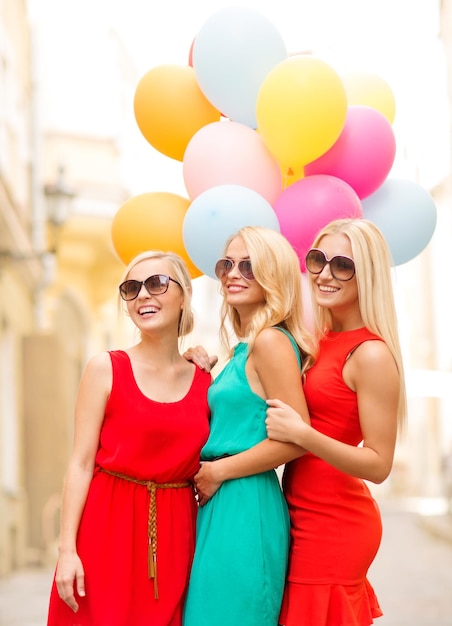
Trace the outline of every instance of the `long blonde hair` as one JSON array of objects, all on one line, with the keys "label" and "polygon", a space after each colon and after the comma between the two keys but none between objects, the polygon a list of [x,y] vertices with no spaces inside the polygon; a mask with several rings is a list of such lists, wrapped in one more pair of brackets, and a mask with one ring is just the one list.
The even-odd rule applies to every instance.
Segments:
[{"label": "long blonde hair", "polygon": [[[344,219],[333,221],[320,231],[313,243],[313,247],[319,247],[322,238],[328,235],[343,234],[349,239],[355,264],[356,276],[360,311],[365,327],[384,341],[392,354],[398,369],[400,380],[400,386],[398,410],[399,423],[402,424],[406,415],[407,407],[406,391],[402,356],[398,331],[398,326],[391,275],[392,258],[386,240],[375,224],[367,220],[359,219]],[[331,313],[327,308],[314,305],[313,309],[316,332],[318,337],[327,329],[331,329],[332,325]]]},{"label": "long blonde hair", "polygon": [[[183,293],[184,305],[180,316],[178,328],[178,337],[182,337],[189,334],[193,330],[194,324],[194,317],[191,305],[192,293],[192,285],[189,271],[184,260],[178,255],[172,252],[165,252],[158,250],[149,250],[141,253],[132,259],[124,272],[121,282],[127,280],[131,270],[140,262],[151,259],[160,259],[168,262],[172,269],[172,277],[179,283]],[[120,306],[122,302],[118,295]]]},{"label": "long blonde hair", "polygon": [[[301,276],[299,260],[294,250],[286,238],[276,231],[264,227],[254,226],[243,227],[228,239],[225,248],[225,252],[233,239],[242,238],[252,264],[254,277],[264,291],[265,302],[252,318],[247,337],[250,352],[259,332],[266,328],[280,326],[287,330],[293,337],[298,345],[302,361],[302,372],[312,365],[315,351],[315,340],[306,328],[303,318]],[[226,320],[230,322],[234,333],[239,337],[241,332],[240,317],[236,309],[227,303],[224,297],[221,312],[220,337],[223,345],[231,353],[228,331],[226,327]]]}]

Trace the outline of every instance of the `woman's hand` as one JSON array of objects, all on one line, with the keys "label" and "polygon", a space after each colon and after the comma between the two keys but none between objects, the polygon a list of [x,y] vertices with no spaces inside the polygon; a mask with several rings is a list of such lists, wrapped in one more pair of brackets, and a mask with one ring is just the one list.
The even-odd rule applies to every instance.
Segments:
[{"label": "woman's hand", "polygon": [[311,428],[302,419],[299,413],[292,408],[287,404],[277,399],[271,399],[267,400],[268,407],[266,420],[265,422],[269,439],[278,440],[276,441],[294,443],[302,447],[304,446],[303,439],[303,435]]},{"label": "woman's hand", "polygon": [[222,480],[216,476],[216,461],[206,461],[201,463],[201,468],[195,476],[194,479],[198,502],[200,506],[204,506],[222,485]]},{"label": "woman's hand", "polygon": [[209,373],[218,362],[218,355],[208,355],[205,349],[201,346],[197,346],[193,348],[189,348],[186,352],[183,353],[183,357],[187,360],[192,362],[196,365],[201,369]]},{"label": "woman's hand", "polygon": [[76,552],[70,552],[60,555],[57,566],[55,580],[59,596],[74,612],[78,612],[79,606],[75,598],[74,587],[75,582],[77,593],[80,597],[85,597],[84,570],[81,560]]}]

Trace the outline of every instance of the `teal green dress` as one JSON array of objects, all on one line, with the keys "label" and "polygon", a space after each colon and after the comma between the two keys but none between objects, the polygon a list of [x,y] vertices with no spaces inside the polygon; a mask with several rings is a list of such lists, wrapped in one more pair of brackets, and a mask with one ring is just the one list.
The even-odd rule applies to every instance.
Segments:
[{"label": "teal green dress", "polygon": [[[287,507],[276,472],[272,471],[224,482],[212,498],[198,511],[196,545],[183,622],[184,626],[277,626],[287,567],[289,539],[289,519]],[[211,412],[211,430],[209,438],[201,453],[201,459],[208,461],[223,456],[234,455],[252,447],[267,437],[265,422],[267,405],[265,401],[251,390],[246,377],[245,368],[248,355],[248,344],[240,343],[235,347],[233,356],[211,386],[208,395]],[[297,354],[298,350],[294,341],[289,335]]]}]

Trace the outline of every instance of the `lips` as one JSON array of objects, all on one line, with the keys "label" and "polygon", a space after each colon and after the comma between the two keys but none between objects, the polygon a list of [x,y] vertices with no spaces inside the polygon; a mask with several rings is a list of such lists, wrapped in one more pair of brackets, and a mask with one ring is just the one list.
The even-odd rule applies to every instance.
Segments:
[{"label": "lips", "polygon": [[139,314],[142,315],[154,314],[157,313],[159,309],[157,307],[151,306],[147,306],[143,307],[140,307],[138,311]]},{"label": "lips", "polygon": [[242,292],[242,291],[247,289],[247,287],[243,285],[235,284],[230,284],[226,286],[228,292],[233,293],[237,293]]},{"label": "lips", "polygon": [[335,293],[340,290],[339,289],[339,288],[327,285],[318,285],[318,288],[320,292],[325,293]]}]

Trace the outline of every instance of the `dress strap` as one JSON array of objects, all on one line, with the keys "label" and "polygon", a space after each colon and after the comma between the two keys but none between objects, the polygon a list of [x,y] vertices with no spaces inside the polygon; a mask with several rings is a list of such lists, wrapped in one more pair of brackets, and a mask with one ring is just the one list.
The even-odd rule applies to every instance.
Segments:
[{"label": "dress strap", "polygon": [[300,371],[301,373],[302,365],[302,361],[299,347],[297,343],[291,333],[284,328],[280,326],[274,326],[273,328],[282,332],[288,337],[292,344],[294,351],[296,355]]},{"label": "dress strap", "polygon": [[192,487],[192,483],[188,482],[176,482],[160,483],[150,480],[142,480],[117,472],[109,470],[99,466],[99,470],[114,477],[146,487],[150,495],[148,515],[148,574],[149,578],[154,580],[154,597],[158,600],[157,563],[157,516],[156,493],[157,489],[187,488]]}]

